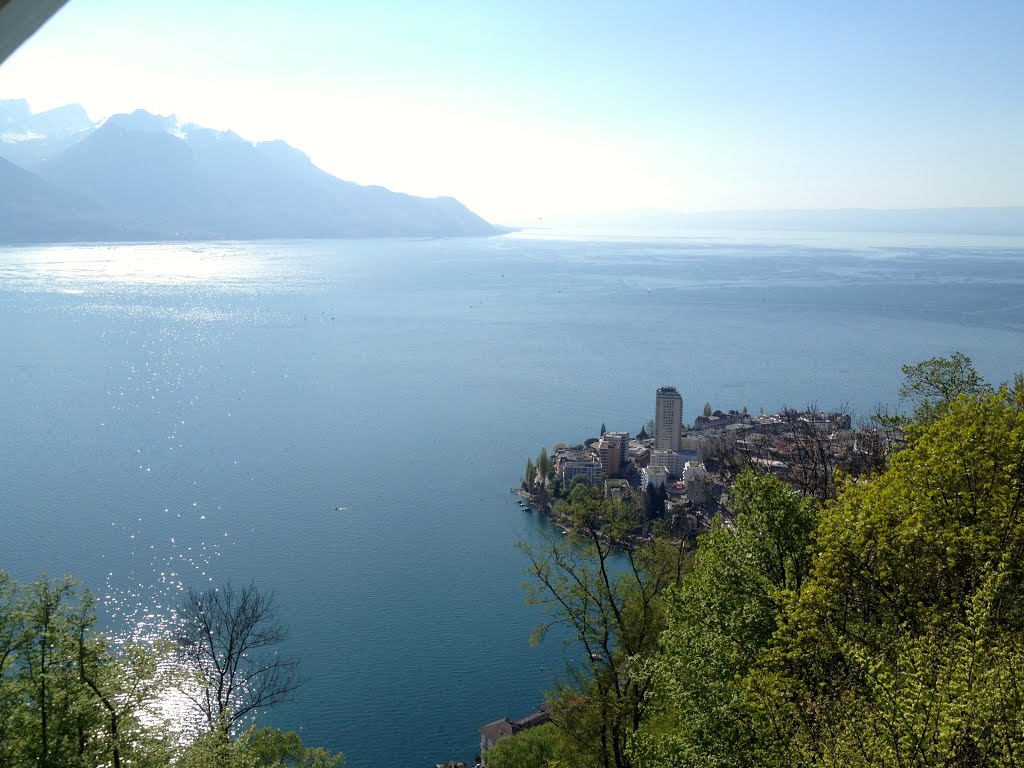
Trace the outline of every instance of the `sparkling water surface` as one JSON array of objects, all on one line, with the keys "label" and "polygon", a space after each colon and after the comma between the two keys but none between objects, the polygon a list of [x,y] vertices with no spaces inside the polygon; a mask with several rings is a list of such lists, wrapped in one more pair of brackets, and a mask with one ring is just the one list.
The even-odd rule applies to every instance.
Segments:
[{"label": "sparkling water surface", "polygon": [[598,239],[529,233],[487,239],[325,241],[59,246],[0,249],[0,350],[3,362],[0,566],[20,579],[70,572],[103,596],[110,631],[159,631],[183,589],[232,581],[275,591],[307,680],[294,701],[266,713],[266,723],[301,731],[306,742],[346,752],[349,767],[426,766],[449,759],[471,760],[478,749],[477,727],[506,714],[527,714],[562,667],[564,650],[557,638],[534,650],[526,641],[541,615],[523,602],[524,561],[514,541],[541,535],[545,524],[516,507],[509,490],[540,446],[595,436],[601,424],[635,433],[653,414],[654,389],[672,383],[682,391],[688,421],[708,402],[719,408],[847,405],[861,415],[879,403],[896,404],[902,363],[963,350],[991,381],[1024,369],[1024,239],[709,233],[697,238]]}]

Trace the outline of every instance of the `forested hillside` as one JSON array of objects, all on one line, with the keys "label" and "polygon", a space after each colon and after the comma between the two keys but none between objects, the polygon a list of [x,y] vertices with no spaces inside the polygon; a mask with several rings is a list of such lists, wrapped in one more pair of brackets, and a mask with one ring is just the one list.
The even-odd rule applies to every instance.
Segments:
[{"label": "forested hillside", "polygon": [[[914,407],[913,417],[890,420],[889,427],[903,430],[907,442],[879,475],[839,478],[835,497],[823,503],[801,495],[774,477],[745,472],[732,488],[732,520],[720,520],[701,538],[673,584],[665,585],[665,562],[657,541],[631,550],[623,573],[600,567],[628,509],[580,491],[572,501],[579,516],[576,536],[590,551],[590,560],[575,558],[557,541],[545,552],[532,547],[535,598],[551,606],[553,621],[568,621],[587,648],[580,665],[553,695],[555,728],[546,731],[544,749],[516,747],[523,734],[501,742],[485,756],[494,768],[558,765],[676,768],[683,766],[1019,766],[1024,742],[1024,572],[1021,555],[1024,550],[1024,387],[1021,380],[998,387],[986,386],[965,356],[958,355],[905,367],[904,395]],[[641,628],[645,637],[659,624],[658,642],[636,642]]]}]

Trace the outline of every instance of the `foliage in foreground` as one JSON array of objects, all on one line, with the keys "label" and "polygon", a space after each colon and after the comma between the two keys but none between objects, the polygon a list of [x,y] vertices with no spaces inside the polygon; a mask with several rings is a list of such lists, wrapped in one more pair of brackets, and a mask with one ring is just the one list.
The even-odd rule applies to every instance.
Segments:
[{"label": "foliage in foreground", "polygon": [[[648,719],[632,747],[637,763],[646,766],[1015,766],[1024,758],[1024,486],[1024,391],[1005,388],[993,392],[956,364],[954,400],[928,399],[909,447],[893,457],[888,471],[871,481],[845,483],[836,501],[823,507],[817,527],[790,526],[790,548],[767,547],[779,557],[761,559],[755,551],[776,538],[771,520],[738,515],[735,530],[718,527],[702,541],[692,572],[670,598],[661,656],[652,663],[658,715]],[[781,508],[777,502],[765,498],[756,505],[761,511]],[[936,366],[912,371],[933,374]]]},{"label": "foliage in foreground", "polygon": [[[627,632],[609,633],[616,682],[642,687],[644,696],[628,710],[634,721],[621,725],[627,741],[624,753],[595,726],[589,734],[591,750],[574,745],[586,736],[584,725],[601,726],[621,703],[600,686],[599,669],[562,688],[551,697],[562,738],[573,747],[558,764],[587,767],[685,768],[910,766],[1010,767],[1024,764],[1024,387],[1019,377],[1014,387],[987,386],[962,354],[905,367],[904,395],[914,405],[914,417],[902,421],[908,444],[873,478],[839,479],[837,497],[821,506],[773,478],[751,473],[741,475],[731,490],[736,514],[732,523],[719,522],[700,540],[689,569],[681,569],[679,583],[659,591],[651,604],[662,627],[657,642],[629,648]],[[604,579],[608,597],[603,602],[589,599],[594,570],[553,549],[547,556],[547,571],[534,560],[535,578],[561,572],[564,586],[586,598],[559,606],[581,641],[635,599]],[[568,717],[578,707],[592,714],[587,722]],[[638,586],[651,576],[625,570]],[[551,596],[557,593],[548,577],[538,580]],[[591,516],[602,517],[599,499]]]},{"label": "foliage in foreground", "polygon": [[539,627],[534,640],[540,640],[551,626],[564,624],[583,651],[582,657],[568,667],[566,680],[553,698],[553,718],[560,730],[567,754],[565,765],[627,766],[629,741],[643,720],[648,698],[649,676],[633,661],[655,653],[664,623],[662,596],[665,590],[680,579],[685,563],[683,543],[659,539],[644,540],[627,547],[622,546],[627,534],[637,527],[637,512],[621,503],[605,499],[602,488],[575,482],[568,501],[560,506],[561,518],[573,526],[568,536],[547,536],[537,545],[519,544],[529,560],[529,601],[549,610],[549,621]]},{"label": "foliage in foreground", "polygon": [[51,579],[44,574],[30,584],[19,584],[0,570],[0,765],[16,768],[94,768],[98,766],[149,768],[172,766],[179,768],[336,768],[343,763],[342,755],[304,747],[298,734],[270,729],[251,729],[232,741],[224,728],[211,725],[211,732],[189,744],[181,744],[175,724],[161,721],[155,704],[164,691],[183,682],[164,672],[157,656],[162,649],[139,643],[112,644],[103,633],[96,631],[95,598],[70,578]]},{"label": "foliage in foreground", "polygon": [[191,745],[176,764],[176,768],[340,768],[345,761],[340,753],[332,754],[322,748],[306,748],[296,732],[282,732],[272,728],[249,729],[238,740],[230,740],[222,730],[215,730],[204,735]]},{"label": "foliage in foreground", "polygon": [[142,646],[127,644],[115,652],[105,637],[93,629],[95,598],[69,578],[51,579],[44,574],[30,584],[21,585],[0,571],[0,765],[49,767],[111,765],[165,765],[170,755],[166,740],[144,728],[140,714],[152,701],[160,681],[154,655]]},{"label": "foliage in foreground", "polygon": [[718,521],[701,540],[690,572],[667,597],[667,630],[661,635],[661,652],[647,663],[654,678],[652,715],[633,744],[633,758],[639,762],[660,765],[733,765],[735,755],[756,753],[757,734],[748,693],[738,682],[751,673],[772,640],[779,615],[802,589],[811,567],[807,544],[817,522],[817,504],[773,477],[746,471],[739,477],[732,490],[736,514],[733,525]]},{"label": "foliage in foreground", "polygon": [[487,768],[547,768],[560,760],[566,750],[560,731],[554,723],[547,723],[500,739],[486,754]]}]

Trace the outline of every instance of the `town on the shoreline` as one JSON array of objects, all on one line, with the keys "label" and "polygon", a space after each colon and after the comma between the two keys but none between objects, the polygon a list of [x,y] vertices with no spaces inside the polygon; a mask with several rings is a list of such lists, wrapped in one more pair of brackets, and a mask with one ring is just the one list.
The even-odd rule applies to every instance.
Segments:
[{"label": "town on the shoreline", "polygon": [[640,513],[636,536],[647,536],[656,521],[663,532],[692,538],[707,530],[715,516],[730,519],[728,488],[744,468],[774,474],[804,493],[824,500],[833,495],[838,471],[854,477],[884,467],[886,457],[903,439],[898,429],[887,429],[884,418],[867,425],[855,426],[850,413],[843,411],[822,411],[813,406],[752,415],[746,409],[721,412],[706,404],[691,426],[683,424],[683,395],[673,386],[661,386],[655,393],[655,415],[634,437],[623,431],[611,431],[602,426],[600,435],[577,445],[556,444],[549,455],[545,447],[535,459],[529,459],[521,486],[515,490],[522,498],[520,504],[540,511],[565,528],[571,523],[560,519],[557,500],[567,498],[574,484],[602,485],[609,500],[635,496]]}]

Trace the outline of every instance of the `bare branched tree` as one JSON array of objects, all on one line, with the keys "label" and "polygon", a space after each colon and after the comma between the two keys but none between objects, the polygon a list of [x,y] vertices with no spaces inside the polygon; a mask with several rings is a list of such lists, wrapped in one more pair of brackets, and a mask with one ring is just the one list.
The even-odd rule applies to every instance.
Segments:
[{"label": "bare branched tree", "polygon": [[300,685],[297,659],[281,656],[277,649],[287,638],[287,629],[279,622],[273,593],[261,593],[253,583],[237,590],[229,583],[224,586],[201,591],[191,589],[176,611],[181,622],[179,643],[181,655],[196,678],[183,685],[183,692],[203,717],[210,731],[220,730],[227,734],[257,711],[286,700]]}]

